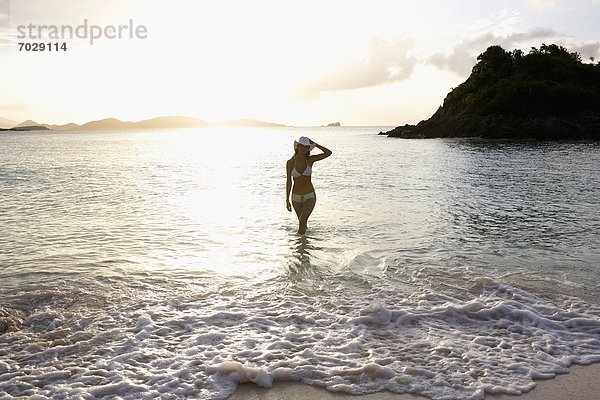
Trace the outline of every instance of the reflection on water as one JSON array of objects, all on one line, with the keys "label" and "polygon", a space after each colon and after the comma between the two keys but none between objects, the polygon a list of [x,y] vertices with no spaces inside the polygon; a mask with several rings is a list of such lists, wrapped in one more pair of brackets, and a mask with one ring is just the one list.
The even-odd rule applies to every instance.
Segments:
[{"label": "reflection on water", "polygon": [[291,281],[300,281],[309,278],[317,267],[313,267],[310,262],[312,246],[308,243],[309,239],[305,236],[299,236],[293,243],[293,250],[287,262],[287,266],[288,276]]},{"label": "reflection on water", "polygon": [[[597,210],[600,187],[598,144],[587,143],[523,143],[468,140],[393,140],[375,135],[383,128],[302,128],[248,129],[207,128],[160,131],[64,133],[56,132],[0,134],[0,396],[134,396],[174,393],[179,397],[225,398],[240,380],[268,385],[270,381],[292,379],[354,393],[383,390],[465,398],[478,397],[490,385],[515,392],[528,389],[532,375],[563,371],[570,363],[600,361],[596,340],[600,293],[600,215]],[[334,150],[333,156],[313,166],[313,181],[319,197],[305,236],[296,235],[297,217],[285,209],[285,162],[291,155],[292,141],[304,134]],[[486,372],[474,380],[472,370]]]},{"label": "reflection on water", "polygon": [[[377,264],[391,265],[394,258],[416,265],[467,265],[502,275],[502,268],[529,278],[542,275],[582,283],[590,278],[588,266],[599,258],[600,219],[595,211],[598,195],[598,145],[591,143],[552,143],[463,140],[392,140],[373,135],[370,128],[324,129],[218,129],[196,130],[76,133],[15,133],[2,135],[0,174],[0,224],[2,228],[3,267],[8,286],[18,286],[35,274],[47,273],[49,281],[94,276],[134,276],[146,271],[166,279],[176,271],[211,271],[223,276],[258,276],[284,270],[296,277],[329,275],[349,269],[361,274],[379,275]],[[308,134],[336,149],[334,156],[315,165],[313,179],[319,198],[305,238],[292,234],[296,222],[293,213],[285,212],[285,161],[291,154],[291,143],[298,134]],[[258,149],[252,158],[243,149],[250,146]]]},{"label": "reflection on water", "polygon": [[309,243],[310,239],[304,235],[299,235],[295,240],[294,247],[294,251],[293,256],[298,260],[300,265],[307,264],[305,265],[310,266],[310,251],[316,248]]},{"label": "reflection on water", "polygon": [[320,231],[315,233],[304,235],[298,235],[294,233],[290,241],[290,251],[286,262],[285,275],[284,275],[286,283],[289,287],[309,295],[314,295],[320,293],[326,293],[328,290],[324,288],[332,278],[336,267],[331,257],[327,255],[328,250],[319,244],[324,240],[320,235]]}]

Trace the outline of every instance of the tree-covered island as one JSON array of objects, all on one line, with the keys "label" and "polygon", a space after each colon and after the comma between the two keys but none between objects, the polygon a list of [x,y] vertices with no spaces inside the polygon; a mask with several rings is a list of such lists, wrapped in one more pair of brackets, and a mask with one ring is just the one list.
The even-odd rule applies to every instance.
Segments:
[{"label": "tree-covered island", "polygon": [[443,104],[432,117],[417,124],[400,126],[388,132],[380,132],[391,137],[411,138],[464,137],[555,140],[566,139],[583,139],[600,140],[600,63],[583,63],[580,54],[555,44],[542,44],[540,48],[534,48],[527,54],[520,50],[507,51],[495,44],[477,57],[478,61],[468,79],[450,92],[444,100]]}]

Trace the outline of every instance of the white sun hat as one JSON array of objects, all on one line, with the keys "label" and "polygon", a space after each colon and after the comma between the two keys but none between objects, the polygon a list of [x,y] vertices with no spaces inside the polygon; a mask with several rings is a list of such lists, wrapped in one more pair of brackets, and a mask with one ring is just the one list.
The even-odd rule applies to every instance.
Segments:
[{"label": "white sun hat", "polygon": [[304,136],[302,136],[296,141],[295,139],[294,144],[294,149],[295,151],[298,145],[298,144],[309,147],[309,151],[313,149],[315,146],[315,144],[311,142],[309,138]]}]

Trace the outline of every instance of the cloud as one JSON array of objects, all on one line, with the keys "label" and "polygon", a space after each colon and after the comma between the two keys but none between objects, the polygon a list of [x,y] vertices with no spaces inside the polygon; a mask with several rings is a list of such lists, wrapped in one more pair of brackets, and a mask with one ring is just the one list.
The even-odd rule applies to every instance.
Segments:
[{"label": "cloud", "polygon": [[583,62],[587,62],[591,56],[598,60],[600,59],[600,41],[576,42],[571,42],[568,40],[564,40],[562,41],[557,41],[557,45],[558,44],[566,48],[570,52],[576,52],[580,54]]},{"label": "cloud", "polygon": [[9,19],[10,15],[10,0],[0,0],[0,21],[7,20]]},{"label": "cloud", "polygon": [[14,102],[16,103],[8,103],[0,104],[0,111],[22,111],[26,109],[27,108],[25,104],[23,103],[18,103]]},{"label": "cloud", "polygon": [[12,45],[13,43],[13,39],[11,38],[10,31],[9,29],[0,27],[0,48],[4,48]]},{"label": "cloud", "polygon": [[12,42],[10,35],[10,0],[0,0],[0,49],[9,46]]},{"label": "cloud", "polygon": [[314,98],[321,92],[354,89],[376,86],[391,82],[405,80],[410,76],[417,62],[415,58],[408,54],[413,46],[413,41],[407,38],[402,38],[392,42],[387,41],[381,38],[375,38],[368,44],[366,57],[361,61],[349,62],[342,66],[338,66],[335,71],[323,77],[304,86],[301,90],[300,97],[304,99]]},{"label": "cloud", "polygon": [[537,10],[541,10],[553,8],[557,5],[557,1],[555,0],[528,0],[527,2],[530,7]]},{"label": "cloud", "polygon": [[455,47],[451,53],[447,55],[439,53],[436,53],[426,59],[427,63],[434,65],[442,69],[449,70],[456,73],[461,76],[468,76],[472,68],[476,61],[476,57],[492,45],[499,45],[508,50],[512,50],[515,45],[533,40],[552,38],[557,36],[556,32],[550,29],[542,28],[537,28],[526,32],[521,32],[503,36],[499,36],[492,33],[486,33],[475,38],[463,41]]}]

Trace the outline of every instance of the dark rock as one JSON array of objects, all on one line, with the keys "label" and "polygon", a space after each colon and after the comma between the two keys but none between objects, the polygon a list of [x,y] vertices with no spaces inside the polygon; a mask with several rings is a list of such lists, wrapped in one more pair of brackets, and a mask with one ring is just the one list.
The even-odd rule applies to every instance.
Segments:
[{"label": "dark rock", "polygon": [[482,116],[476,115],[468,115],[433,117],[414,126],[408,125],[398,127],[388,132],[380,133],[385,134],[389,137],[408,138],[441,138],[456,137],[460,138],[473,137],[496,139],[526,139],[549,140],[576,139],[600,140],[600,114],[585,113],[576,117],[558,117],[554,116],[530,118],[495,115]]}]

